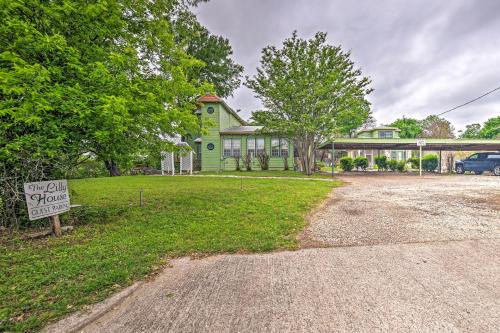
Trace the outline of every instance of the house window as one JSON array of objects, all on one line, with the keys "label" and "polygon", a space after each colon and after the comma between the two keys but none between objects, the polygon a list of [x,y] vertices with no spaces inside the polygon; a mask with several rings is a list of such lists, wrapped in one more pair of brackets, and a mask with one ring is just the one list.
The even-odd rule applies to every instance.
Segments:
[{"label": "house window", "polygon": [[233,138],[232,141],[232,155],[230,156],[241,156],[241,143],[240,138]]},{"label": "house window", "polygon": [[287,157],[288,155],[288,143],[286,139],[280,138],[272,138],[271,141],[271,156],[274,157]]},{"label": "house window", "polygon": [[253,157],[255,156],[255,138],[247,138],[247,154]]},{"label": "house window", "polygon": [[265,152],[265,143],[264,138],[256,138],[256,151],[257,155],[264,154]]},{"label": "house window", "polygon": [[215,148],[213,143],[209,143],[208,145],[207,143],[207,149],[209,150],[213,150]]},{"label": "house window", "polygon": [[289,155],[289,148],[288,141],[285,139],[280,139],[280,147],[281,151],[280,152],[282,157],[288,157]]},{"label": "house window", "polygon": [[379,138],[393,138],[393,131],[380,131],[378,132],[379,134]]},{"label": "house window", "polygon": [[271,141],[271,156],[274,157],[279,157],[280,155],[280,139],[276,138],[272,138]]},{"label": "house window", "polygon": [[225,138],[223,144],[224,149],[223,150],[223,156],[226,157],[231,157],[240,156],[241,154],[241,148],[240,144],[241,142],[239,138]]},{"label": "house window", "polygon": [[214,108],[212,107],[208,107],[207,110],[208,114],[213,114],[214,112]]}]

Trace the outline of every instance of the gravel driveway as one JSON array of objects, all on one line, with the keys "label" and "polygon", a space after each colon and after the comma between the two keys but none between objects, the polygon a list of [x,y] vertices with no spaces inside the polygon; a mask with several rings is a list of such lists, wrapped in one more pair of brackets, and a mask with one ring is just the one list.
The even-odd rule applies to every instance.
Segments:
[{"label": "gravel driveway", "polygon": [[331,201],[314,215],[307,233],[310,237],[334,247],[250,255],[220,255],[197,260],[179,258],[153,280],[140,283],[100,305],[93,307],[90,313],[74,315],[48,328],[47,332],[335,332],[500,332],[500,242],[499,233],[500,177],[477,176],[420,178],[372,175],[343,177],[352,184],[334,190]]},{"label": "gravel driveway", "polygon": [[334,191],[332,203],[317,213],[314,217],[308,232],[309,236],[330,246],[345,246],[454,240],[500,238],[500,177],[490,176],[437,176],[427,175],[421,178],[417,176],[385,175],[355,175],[340,177],[350,184]]}]

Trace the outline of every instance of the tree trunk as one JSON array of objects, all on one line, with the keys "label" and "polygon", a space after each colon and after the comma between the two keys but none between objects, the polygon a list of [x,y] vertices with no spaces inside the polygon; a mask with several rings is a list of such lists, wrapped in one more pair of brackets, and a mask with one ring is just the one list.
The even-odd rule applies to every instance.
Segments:
[{"label": "tree trunk", "polygon": [[111,177],[116,176],[121,176],[121,173],[119,169],[114,160],[106,160],[105,163],[106,169],[108,170],[109,174]]}]

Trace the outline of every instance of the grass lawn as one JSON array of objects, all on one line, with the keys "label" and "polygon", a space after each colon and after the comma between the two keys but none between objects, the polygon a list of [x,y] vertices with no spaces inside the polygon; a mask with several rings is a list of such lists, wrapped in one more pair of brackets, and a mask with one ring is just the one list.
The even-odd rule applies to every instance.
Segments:
[{"label": "grass lawn", "polygon": [[[166,262],[166,258],[194,253],[209,253],[247,251],[270,251],[276,249],[294,249],[298,246],[296,235],[305,225],[304,217],[309,210],[320,202],[338,182],[312,181],[281,179],[244,179],[204,177],[163,177],[136,176],[77,180],[69,182],[72,203],[84,204],[80,212],[73,210],[71,217],[86,216],[73,232],[58,239],[23,241],[19,239],[0,239],[0,331],[36,331],[48,323],[80,308],[84,305],[96,302],[155,271]],[[144,188],[144,206],[138,207],[139,191]]]},{"label": "grass lawn", "polygon": [[322,173],[315,173],[309,176],[303,174],[302,172],[289,170],[290,171],[276,170],[271,170],[261,171],[255,170],[257,171],[226,171],[218,172],[206,171],[198,172],[197,175],[225,175],[249,177],[282,177],[305,178],[331,178],[331,175],[326,174]]}]

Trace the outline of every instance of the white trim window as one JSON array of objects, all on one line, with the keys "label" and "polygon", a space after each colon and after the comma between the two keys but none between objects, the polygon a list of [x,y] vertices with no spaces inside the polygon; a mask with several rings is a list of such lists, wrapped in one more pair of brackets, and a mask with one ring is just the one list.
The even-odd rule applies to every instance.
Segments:
[{"label": "white trim window", "polygon": [[223,156],[226,157],[232,157],[241,156],[241,142],[240,138],[224,138],[223,143]]},{"label": "white trim window", "polygon": [[280,138],[272,138],[271,141],[271,157],[288,157],[288,142],[286,139]]},{"label": "white trim window", "polygon": [[265,139],[263,138],[256,138],[256,151],[257,155],[264,154],[265,152]]},{"label": "white trim window", "polygon": [[247,140],[247,154],[251,156],[251,157],[255,157],[255,138],[248,137]]},{"label": "white trim window", "polygon": [[379,134],[378,137],[381,138],[393,138],[393,131],[379,131],[378,134]]}]

